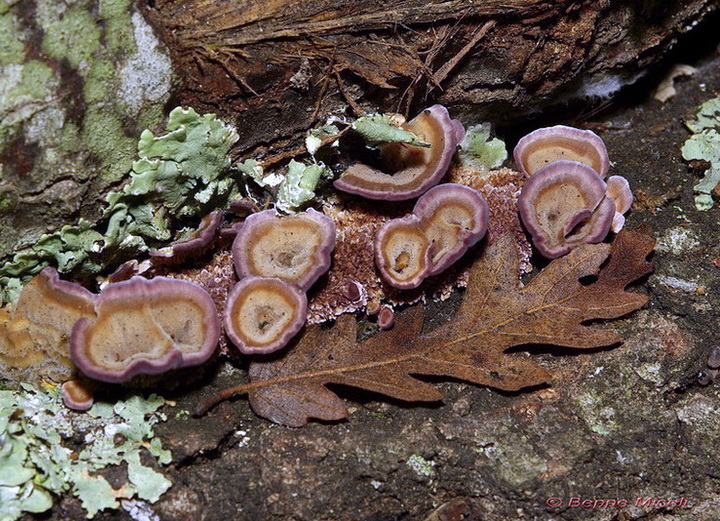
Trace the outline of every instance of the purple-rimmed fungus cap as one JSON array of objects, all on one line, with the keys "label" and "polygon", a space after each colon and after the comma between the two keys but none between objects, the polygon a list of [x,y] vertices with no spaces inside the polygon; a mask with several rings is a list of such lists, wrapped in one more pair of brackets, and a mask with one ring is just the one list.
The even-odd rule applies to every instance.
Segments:
[{"label": "purple-rimmed fungus cap", "polygon": [[225,328],[228,336],[233,343],[243,354],[267,354],[282,348],[295,336],[305,323],[307,315],[307,299],[305,294],[299,287],[276,278],[251,277],[241,279],[230,292],[225,308],[224,319]]},{"label": "purple-rimmed fungus cap", "polygon": [[36,344],[42,344],[46,347],[53,346],[62,356],[67,357],[67,345],[73,326],[78,319],[91,317],[95,315],[94,307],[96,295],[79,285],[68,281],[61,280],[55,269],[48,267],[26,284],[19,296],[14,312],[14,317],[23,317],[30,322],[29,332]]},{"label": "purple-rimmed fungus cap", "polygon": [[603,140],[592,131],[579,129],[562,125],[537,129],[521,139],[514,150],[514,159],[523,174],[530,176],[552,162],[559,160],[577,161],[591,167],[602,177],[606,176],[609,166],[609,157]]},{"label": "purple-rimmed fungus cap", "polygon": [[235,268],[239,277],[256,276],[270,278],[278,278],[306,290],[329,268],[336,241],[336,228],[332,219],[310,208],[305,212],[279,218],[272,209],[250,215],[239,230],[233,243],[232,251]]},{"label": "purple-rimmed fungus cap", "polygon": [[427,276],[431,267],[432,257],[432,245],[420,226],[420,220],[415,214],[404,218],[396,219],[386,222],[376,233],[374,240],[374,254],[376,267],[385,281],[392,286],[399,289],[410,289],[418,287]]},{"label": "purple-rimmed fungus cap", "polygon": [[187,236],[174,242],[168,246],[159,250],[149,252],[155,262],[171,264],[175,264],[183,262],[189,259],[198,257],[209,250],[212,247],[223,219],[223,211],[214,211],[203,218],[198,228]]},{"label": "purple-rimmed fungus cap", "polygon": [[93,392],[90,386],[86,383],[76,380],[71,380],[64,383],[61,388],[61,393],[65,406],[72,410],[83,411],[90,409],[94,402]]},{"label": "purple-rimmed fungus cap", "polygon": [[455,262],[471,247],[481,240],[487,230],[489,218],[489,208],[485,200],[477,190],[461,184],[449,183],[433,187],[418,200],[412,212],[420,219],[420,227],[433,246],[431,265],[428,275],[434,275],[443,271]]},{"label": "purple-rimmed fungus cap", "polygon": [[623,228],[625,221],[624,214],[631,208],[634,198],[628,182],[623,176],[612,176],[607,179],[607,188],[606,195],[614,202],[616,211],[611,228],[613,232],[617,233]]},{"label": "purple-rimmed fungus cap", "polygon": [[88,376],[97,380],[113,383],[122,383],[140,374],[160,374],[174,369],[202,364],[210,358],[218,343],[220,327],[216,308],[210,295],[200,286],[188,281],[159,277],[149,280],[138,276],[126,281],[108,285],[95,300],[96,319],[81,319],[73,326],[70,344],[70,351],[73,362]]},{"label": "purple-rimmed fungus cap", "polygon": [[400,143],[386,144],[382,149],[383,157],[394,173],[387,173],[362,163],[351,165],[334,184],[336,189],[371,199],[394,201],[411,199],[421,195],[434,185],[438,184],[447,171],[457,146],[464,136],[464,129],[459,121],[451,119],[446,108],[441,105],[435,105],[425,110],[404,126],[409,131],[419,136],[423,141],[430,143],[431,147],[421,147]]},{"label": "purple-rimmed fungus cap", "polygon": [[385,305],[380,311],[378,315],[377,322],[379,329],[384,330],[390,329],[394,326],[395,322],[395,315],[391,307]]},{"label": "purple-rimmed fungus cap", "polygon": [[518,203],[522,222],[531,234],[533,243],[542,256],[553,259],[566,254],[581,244],[602,242],[609,231],[615,212],[615,206],[611,199],[605,196],[607,185],[595,170],[579,162],[560,160],[548,165],[530,177],[523,187]]}]

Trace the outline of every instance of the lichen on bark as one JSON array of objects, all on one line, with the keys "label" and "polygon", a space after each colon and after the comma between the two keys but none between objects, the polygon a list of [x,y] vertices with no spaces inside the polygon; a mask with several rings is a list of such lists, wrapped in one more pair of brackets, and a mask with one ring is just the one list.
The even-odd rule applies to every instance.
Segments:
[{"label": "lichen on bark", "polygon": [[94,223],[101,214],[100,199],[129,172],[136,155],[137,137],[144,128],[156,129],[163,119],[176,80],[166,51],[131,0],[79,0],[74,2],[24,1],[11,0],[0,3],[0,216],[6,224],[0,230],[0,259],[37,242],[44,233],[53,232],[82,218]]}]

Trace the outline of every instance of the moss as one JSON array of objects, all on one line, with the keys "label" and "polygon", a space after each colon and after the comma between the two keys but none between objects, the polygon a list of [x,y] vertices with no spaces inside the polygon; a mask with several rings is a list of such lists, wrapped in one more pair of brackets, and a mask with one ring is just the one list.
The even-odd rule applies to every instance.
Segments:
[{"label": "moss", "polygon": [[42,43],[43,49],[52,57],[57,60],[67,59],[73,68],[79,68],[83,62],[88,62],[100,47],[100,30],[95,19],[86,9],[72,8],[67,11],[61,19],[50,24],[46,29],[45,36]]},{"label": "moss", "polygon": [[20,33],[18,32],[14,18],[11,13],[5,13],[0,16],[0,65],[5,65],[22,63],[24,56],[24,45],[20,38]]}]

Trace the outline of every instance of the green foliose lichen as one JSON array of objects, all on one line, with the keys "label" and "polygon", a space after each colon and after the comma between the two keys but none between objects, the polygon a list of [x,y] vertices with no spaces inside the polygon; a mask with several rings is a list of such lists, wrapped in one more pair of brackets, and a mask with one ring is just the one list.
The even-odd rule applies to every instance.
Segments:
[{"label": "green foliose lichen", "polygon": [[276,207],[283,212],[288,212],[295,211],[303,205],[312,200],[315,196],[315,192],[321,177],[332,178],[332,172],[322,163],[308,165],[294,160],[291,160],[288,166],[288,171],[278,191],[276,203]]},{"label": "green foliose lichen", "polygon": [[486,175],[490,170],[498,168],[507,160],[508,154],[504,142],[497,138],[491,138],[490,125],[486,123],[474,126],[468,128],[464,138],[460,144],[460,150],[458,156],[462,165],[466,167],[478,170],[482,175]]},{"label": "green foliose lichen", "polygon": [[[141,463],[140,453],[144,452],[153,458],[157,466],[171,462],[171,455],[154,436],[154,425],[167,418],[159,410],[165,401],[154,394],[145,399],[137,395],[113,405],[101,402],[93,406],[87,414],[78,415],[65,408],[57,388],[39,390],[25,384],[18,391],[0,390],[0,521],[14,521],[25,512],[40,513],[52,508],[53,494],[70,493],[79,498],[89,518],[101,510],[118,508],[117,499],[137,497],[154,503],[172,484],[161,473]],[[127,463],[128,482],[116,490],[102,475],[103,469]],[[79,436],[84,440],[83,447],[76,452],[65,446],[65,441]]]},{"label": "green foliose lichen", "polygon": [[688,120],[685,125],[694,133],[684,144],[681,150],[683,158],[688,161],[693,160],[705,161],[709,165],[701,181],[694,186],[696,194],[695,205],[698,210],[708,210],[713,207],[712,192],[720,181],[720,132],[720,98],[714,98],[703,103],[698,109],[692,119]]},{"label": "green foliose lichen", "polygon": [[103,219],[95,225],[82,220],[76,225],[67,225],[57,232],[44,235],[29,249],[16,253],[12,260],[0,267],[0,283],[3,301],[13,301],[21,284],[50,264],[63,273],[94,274],[115,262],[157,246],[172,238],[176,223],[186,218],[196,219],[225,204],[238,194],[238,179],[243,173],[230,167],[228,152],[238,138],[236,131],[216,118],[214,114],[198,115],[194,110],[177,107],[170,114],[165,134],[157,136],[147,129],[143,132],[138,143],[138,160],[133,164],[129,182],[119,191],[109,193]]},{"label": "green foliose lichen", "polygon": [[404,143],[421,147],[430,147],[430,144],[424,141],[413,133],[402,128],[394,122],[391,116],[384,114],[375,114],[357,119],[352,125],[353,129],[357,132],[371,145],[378,145],[390,143]]}]

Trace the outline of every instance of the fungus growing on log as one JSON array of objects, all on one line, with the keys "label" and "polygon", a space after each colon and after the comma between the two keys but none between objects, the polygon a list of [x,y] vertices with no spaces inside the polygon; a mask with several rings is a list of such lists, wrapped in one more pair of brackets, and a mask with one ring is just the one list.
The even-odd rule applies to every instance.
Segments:
[{"label": "fungus growing on log", "polygon": [[380,311],[378,315],[377,322],[379,329],[383,330],[387,330],[393,327],[395,323],[395,315],[391,307],[385,305]]},{"label": "fungus growing on log", "polygon": [[305,323],[307,314],[307,299],[305,294],[299,287],[276,278],[270,278],[250,276],[239,281],[230,293],[225,307],[224,320],[225,328],[229,338],[243,354],[266,354],[283,348]]},{"label": "fungus growing on log", "polygon": [[566,254],[579,245],[586,243],[599,243],[606,237],[616,212],[614,202],[606,195],[607,185],[596,171],[585,164],[573,161],[559,160],[548,165],[530,177],[523,187],[518,203],[522,222],[531,234],[533,243],[542,256],[553,259]]},{"label": "fungus growing on log", "polygon": [[310,208],[305,212],[279,218],[273,210],[266,210],[249,216],[240,227],[232,247],[233,258],[236,271],[240,278],[251,276],[271,278],[275,277],[289,283],[296,284],[303,290],[307,290],[330,266],[330,256],[335,247],[336,233],[334,222],[328,217]]},{"label": "fungus growing on log", "polygon": [[219,340],[219,322],[215,305],[208,293],[198,285],[183,280],[160,277],[148,280],[138,276],[132,279],[107,286],[95,299],[96,319],[80,319],[71,330],[70,351],[73,362],[88,376],[97,380],[113,383],[122,383],[140,374],[159,374],[178,368],[202,364],[210,358]]},{"label": "fungus growing on log", "polygon": [[625,221],[624,213],[628,211],[632,205],[633,199],[633,195],[628,182],[623,176],[612,176],[607,179],[607,188],[606,195],[614,202],[616,212],[614,216],[611,228],[613,232],[617,233],[623,228]]},{"label": "fungus growing on log", "polygon": [[17,304],[12,312],[3,311],[0,321],[0,362],[4,367],[6,374],[23,372],[30,379],[40,375],[38,368],[42,367],[43,375],[50,378],[65,379],[69,377],[72,370],[69,349],[69,341],[73,325],[78,319],[94,317],[94,295],[83,287],[67,281],[60,280],[56,271],[52,268],[45,268],[42,272],[29,281],[20,293]]},{"label": "fungus growing on log", "polygon": [[345,192],[356,194],[370,199],[394,201],[411,199],[421,195],[434,185],[438,184],[447,171],[457,146],[464,136],[464,128],[459,121],[451,119],[446,108],[441,105],[435,105],[422,112],[403,127],[431,145],[429,148],[409,145],[402,143],[392,143],[382,147],[382,155],[389,172],[382,171],[362,163],[357,163],[349,167],[334,183],[335,188]]},{"label": "fungus growing on log", "polygon": [[561,160],[577,161],[594,169],[600,176],[605,177],[609,167],[609,157],[603,140],[592,131],[579,129],[561,125],[538,129],[523,137],[518,143],[514,150],[514,159],[523,174],[530,176],[554,161]]},{"label": "fungus growing on log", "polygon": [[197,229],[188,235],[159,250],[149,252],[154,262],[169,264],[177,264],[185,261],[189,259],[198,257],[207,251],[212,247],[223,219],[223,211],[214,211],[204,217]]},{"label": "fungus growing on log", "polygon": [[432,264],[432,247],[420,224],[420,219],[413,214],[404,218],[396,219],[387,222],[376,233],[374,243],[375,264],[384,280],[393,287],[400,289],[410,289],[418,287],[427,276]]},{"label": "fungus growing on log", "polygon": [[92,389],[88,384],[79,380],[71,380],[64,383],[61,388],[61,392],[64,404],[70,409],[78,411],[84,411],[90,409],[94,403],[94,399]]},{"label": "fungus growing on log", "polygon": [[447,183],[432,188],[418,200],[413,210],[414,215],[420,218],[420,227],[432,245],[431,266],[426,276],[438,274],[446,269],[455,262],[472,246],[479,242],[486,233],[489,219],[489,208],[485,200],[477,190],[461,184]]}]

